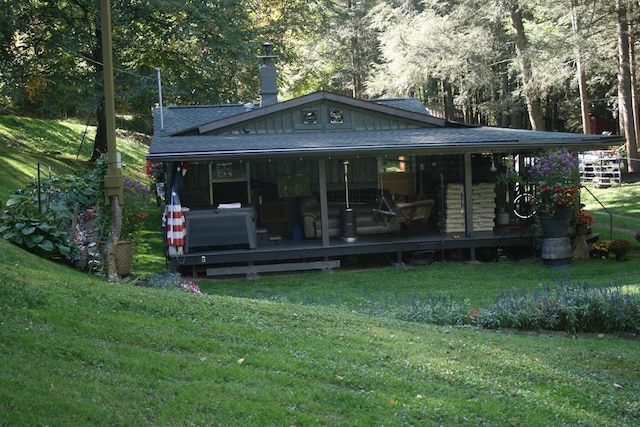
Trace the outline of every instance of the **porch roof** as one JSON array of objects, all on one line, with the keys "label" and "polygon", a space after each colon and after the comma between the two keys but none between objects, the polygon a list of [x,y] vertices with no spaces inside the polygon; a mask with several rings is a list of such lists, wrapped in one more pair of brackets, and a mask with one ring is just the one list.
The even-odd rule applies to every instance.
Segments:
[{"label": "porch roof", "polygon": [[246,159],[285,157],[315,157],[373,155],[388,153],[417,154],[443,154],[468,152],[485,153],[493,151],[508,152],[528,152],[557,147],[565,147],[573,151],[603,149],[624,143],[624,138],[620,136],[575,134],[571,133],[535,131],[488,127],[446,127],[436,127],[398,130],[340,131],[264,134],[170,136],[166,132],[154,137],[147,157],[151,160],[166,161],[181,160],[186,161],[239,158]]}]

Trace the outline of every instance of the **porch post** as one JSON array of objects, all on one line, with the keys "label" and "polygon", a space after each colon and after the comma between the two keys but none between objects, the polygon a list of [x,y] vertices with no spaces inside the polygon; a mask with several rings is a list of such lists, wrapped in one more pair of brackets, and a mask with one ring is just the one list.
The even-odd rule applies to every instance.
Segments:
[{"label": "porch post", "polygon": [[252,204],[252,200],[251,181],[251,171],[250,162],[246,160],[245,164],[246,170],[246,176],[247,190],[246,188],[247,194],[248,204]]},{"label": "porch post", "polygon": [[326,170],[326,162],[324,158],[318,160],[319,193],[320,203],[321,224],[322,242],[322,246],[329,246],[328,213],[327,191]]},{"label": "porch post", "polygon": [[[471,238],[473,234],[473,209],[472,167],[472,162],[471,153],[467,152],[464,155],[464,187],[465,219],[465,238]],[[470,249],[470,261],[476,261],[475,250],[473,245]]]}]

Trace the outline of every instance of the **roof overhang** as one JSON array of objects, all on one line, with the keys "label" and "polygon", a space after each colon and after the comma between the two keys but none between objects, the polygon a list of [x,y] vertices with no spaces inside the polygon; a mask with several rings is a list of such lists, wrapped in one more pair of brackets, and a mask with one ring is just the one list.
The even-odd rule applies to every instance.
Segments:
[{"label": "roof overhang", "polygon": [[147,159],[157,161],[198,161],[224,159],[251,159],[287,157],[302,157],[363,156],[399,153],[406,155],[506,152],[529,152],[564,147],[574,152],[608,148],[626,143],[622,136],[546,132],[486,127],[445,127],[396,130],[358,131],[344,131],[274,134],[173,136],[154,137]]}]

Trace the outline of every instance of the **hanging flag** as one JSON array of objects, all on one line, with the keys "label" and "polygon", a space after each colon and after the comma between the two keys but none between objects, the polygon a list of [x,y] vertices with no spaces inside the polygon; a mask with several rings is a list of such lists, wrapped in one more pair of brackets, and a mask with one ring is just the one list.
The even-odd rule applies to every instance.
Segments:
[{"label": "hanging flag", "polygon": [[167,206],[166,218],[167,240],[167,244],[170,256],[183,255],[183,247],[185,243],[186,231],[185,220],[179,197],[176,191],[172,190],[170,198],[170,202]]}]

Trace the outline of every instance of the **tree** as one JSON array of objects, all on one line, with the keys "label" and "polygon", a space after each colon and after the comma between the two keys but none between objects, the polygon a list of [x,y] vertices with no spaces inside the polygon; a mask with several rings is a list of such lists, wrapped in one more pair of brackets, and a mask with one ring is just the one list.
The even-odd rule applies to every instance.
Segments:
[{"label": "tree", "polygon": [[626,148],[629,171],[634,172],[638,170],[637,151],[637,144],[632,104],[631,69],[629,35],[629,23],[627,15],[627,5],[625,0],[616,0],[617,28],[618,44],[618,93],[619,105],[620,125],[623,133],[626,139]]},{"label": "tree", "polygon": [[531,127],[534,130],[544,130],[544,120],[541,113],[540,107],[539,94],[535,87],[535,82],[534,82],[529,41],[525,32],[522,8],[517,0],[511,0],[507,5],[514,35],[516,53],[520,70],[520,77],[522,81],[523,94],[525,99]]},{"label": "tree", "polygon": [[580,98],[581,113],[583,133],[587,134],[591,134],[591,126],[589,114],[588,98],[586,82],[586,75],[583,63],[582,50],[580,46],[581,38],[581,32],[580,19],[578,9],[578,0],[571,0],[571,14],[573,34],[576,40],[576,72]]},{"label": "tree", "polygon": [[[120,0],[112,6],[116,96],[117,110],[129,112],[147,112],[157,98],[154,71],[155,66],[162,69],[167,87],[164,93],[168,103],[215,103],[240,102],[258,93],[255,55],[260,44],[254,37],[245,3],[241,0],[218,2],[150,0]],[[92,110],[96,113],[98,128],[94,145],[94,158],[105,150],[103,105],[101,83],[101,43],[98,7],[99,2],[94,0],[37,0],[26,2],[10,2],[3,0],[2,7],[10,12],[9,27],[0,31],[4,51],[2,77],[13,84],[0,89],[11,97],[18,111],[40,115],[85,114]]]},{"label": "tree", "polygon": [[296,63],[282,64],[290,79],[285,84],[285,90],[291,95],[298,95],[315,90],[326,90],[343,93],[355,97],[364,97],[365,82],[372,72],[371,64],[377,62],[379,57],[377,35],[370,23],[369,11],[379,0],[318,0],[307,4],[308,16],[304,22],[309,31],[290,41],[292,48],[295,52]]}]

